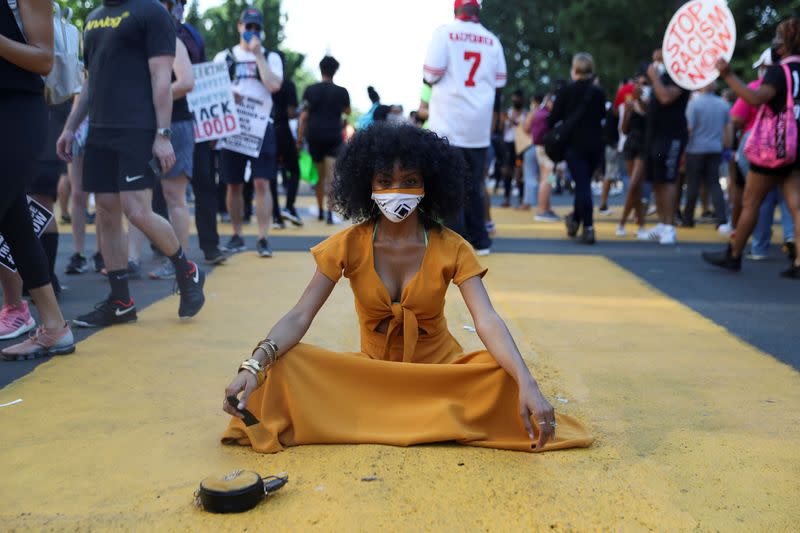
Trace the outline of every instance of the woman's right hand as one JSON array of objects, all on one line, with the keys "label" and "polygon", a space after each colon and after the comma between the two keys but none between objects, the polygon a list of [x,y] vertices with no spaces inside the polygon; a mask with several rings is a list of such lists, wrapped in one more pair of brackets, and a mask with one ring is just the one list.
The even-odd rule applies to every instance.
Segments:
[{"label": "woman's right hand", "polygon": [[[245,408],[249,397],[258,387],[258,383],[256,377],[251,373],[247,371],[240,371],[230,384],[225,390],[225,396],[223,400],[223,410],[227,413],[243,420],[244,416],[240,410]],[[239,403],[236,409],[230,405],[227,398],[232,396],[239,397]],[[241,397],[237,396],[242,393]]]},{"label": "woman's right hand", "polygon": [[730,67],[729,63],[722,58],[719,58],[715,64],[716,69],[720,72],[720,76],[724,78],[726,76],[730,73]]}]

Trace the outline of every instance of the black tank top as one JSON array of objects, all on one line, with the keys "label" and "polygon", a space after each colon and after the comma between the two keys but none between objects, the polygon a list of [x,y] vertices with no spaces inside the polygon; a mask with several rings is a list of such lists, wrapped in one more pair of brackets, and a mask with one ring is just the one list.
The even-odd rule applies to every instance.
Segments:
[{"label": "black tank top", "polygon": [[[193,116],[189,110],[188,103],[185,96],[173,101],[173,104],[171,120],[172,123],[187,121],[193,120]],[[176,78],[173,71],[171,80],[174,82]]]},{"label": "black tank top", "polygon": [[[27,71],[9,62],[3,58],[0,58],[0,90],[32,92],[33,93],[43,93],[44,85],[42,78],[35,73]],[[25,43],[23,36],[18,27],[12,11],[8,4],[7,0],[2,0],[0,3],[0,34],[16,42]]]}]

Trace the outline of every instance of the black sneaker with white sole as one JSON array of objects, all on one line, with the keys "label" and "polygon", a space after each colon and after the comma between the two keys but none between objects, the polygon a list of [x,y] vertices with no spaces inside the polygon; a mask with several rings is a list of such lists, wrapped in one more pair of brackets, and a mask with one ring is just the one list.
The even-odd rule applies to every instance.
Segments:
[{"label": "black sneaker with white sole", "polygon": [[287,220],[292,224],[296,226],[300,227],[304,225],[304,223],[302,219],[299,215],[294,208],[291,209],[287,208],[283,209],[281,213],[283,218]]},{"label": "black sneaker with white sole", "polygon": [[186,273],[176,273],[176,282],[178,286],[180,297],[179,314],[179,318],[186,319],[193,317],[201,310],[205,302],[203,287],[206,279],[205,275],[194,262],[190,262],[192,269]]},{"label": "black sneaker with white sole", "polygon": [[720,268],[734,272],[738,272],[741,270],[742,262],[741,256],[735,258],[732,254],[732,247],[729,245],[724,251],[714,252],[703,252],[702,257],[705,262]]},{"label": "black sneaker with white sole", "polygon": [[66,274],[71,275],[75,275],[84,273],[88,271],[89,269],[88,261],[85,256],[79,253],[76,253],[71,256],[70,261],[65,271]]},{"label": "black sneaker with white sole", "polygon": [[247,249],[244,240],[238,235],[233,235],[225,246],[225,250],[231,253],[236,253],[241,252]]},{"label": "black sneaker with white sole", "polygon": [[130,299],[128,303],[117,300],[105,300],[97,304],[94,310],[86,314],[80,316],[73,320],[73,324],[78,327],[87,328],[101,328],[113,325],[135,322],[137,318],[136,308],[133,299]]},{"label": "black sneaker with white sole", "polygon": [[273,254],[268,242],[264,237],[258,241],[257,246],[257,251],[259,256],[265,258],[272,258]]},{"label": "black sneaker with white sole", "polygon": [[105,267],[104,259],[101,253],[97,251],[92,258],[94,271],[97,273],[101,273]]},{"label": "black sneaker with white sole", "polygon": [[208,252],[204,254],[205,256],[204,260],[205,264],[214,265],[218,265],[224,263],[228,258],[223,254],[221,250],[215,248]]}]

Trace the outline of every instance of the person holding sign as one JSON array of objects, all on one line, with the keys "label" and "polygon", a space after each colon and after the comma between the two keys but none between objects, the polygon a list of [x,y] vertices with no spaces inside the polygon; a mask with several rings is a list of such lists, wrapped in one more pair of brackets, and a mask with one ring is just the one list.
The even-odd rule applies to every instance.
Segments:
[{"label": "person holding sign", "polygon": [[[768,193],[776,186],[781,186],[784,197],[794,220],[795,234],[800,227],[800,158],[797,153],[799,147],[796,132],[793,139],[784,131],[783,138],[778,139],[785,147],[794,149],[796,153],[780,153],[780,146],[774,146],[775,154],[783,157],[786,162],[764,160],[757,163],[751,159],[744,192],[743,207],[735,233],[726,249],[719,252],[705,252],[702,257],[707,263],[731,271],[740,271],[743,251],[756,225],[761,204]],[[776,116],[786,112],[787,100],[794,100],[794,109],[790,110],[797,121],[800,101],[800,18],[794,16],[786,19],[778,25],[772,47],[773,61],[779,63],[769,67],[760,86],[756,89],[749,88],[741,79],[732,72],[728,63],[721,59],[716,63],[720,74],[737,96],[754,106],[766,106]],[[759,123],[767,109],[761,107],[746,148],[755,142],[755,146],[766,145],[767,139],[758,138]],[[800,258],[795,257],[790,268],[780,274],[783,278],[800,279]],[[758,151],[767,154],[769,150]],[[796,125],[800,130],[800,121]]]},{"label": "person holding sign", "polygon": [[[234,233],[226,247],[228,251],[235,252],[246,250],[246,245],[241,237],[244,212],[244,189],[246,164],[250,163],[255,192],[256,214],[258,226],[257,253],[262,257],[272,257],[272,252],[268,242],[268,233],[272,217],[272,198],[269,181],[277,179],[277,150],[274,126],[269,119],[257,157],[227,149],[221,151],[220,170],[221,176],[227,185],[227,207]],[[242,14],[237,26],[241,43],[216,55],[214,62],[228,64],[237,103],[246,98],[256,106],[258,114],[269,118],[273,105],[272,94],[280,90],[283,80],[283,67],[279,54],[264,49],[259,36],[264,25],[261,12],[254,8],[248,8]]]},{"label": "person holding sign", "polygon": [[[47,110],[43,96],[44,88],[42,77],[49,73],[54,62],[52,3],[48,0],[26,0],[22,2],[0,2],[0,123],[9,134],[0,143],[0,234],[3,238],[0,243],[0,268],[7,268],[11,254],[39,311],[41,325],[29,339],[1,351],[2,360],[17,360],[74,352],[75,346],[73,335],[59,308],[51,282],[45,253],[35,232],[25,193],[26,184],[32,177],[36,160],[44,145],[47,128]],[[3,307],[0,318],[7,319],[9,310]]]}]

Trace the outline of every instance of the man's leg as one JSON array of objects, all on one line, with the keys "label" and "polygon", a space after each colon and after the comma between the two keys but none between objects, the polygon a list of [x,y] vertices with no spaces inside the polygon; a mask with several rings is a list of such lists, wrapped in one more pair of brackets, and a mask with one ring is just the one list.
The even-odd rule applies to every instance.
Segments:
[{"label": "man's leg", "polygon": [[467,156],[468,173],[467,180],[465,208],[465,222],[468,239],[475,249],[480,251],[490,249],[492,242],[485,227],[484,192],[483,171],[487,149],[467,149],[463,151]]},{"label": "man's leg", "polygon": [[86,214],[88,195],[83,189],[83,155],[78,155],[73,158],[72,163],[68,165],[68,175],[71,182],[71,195],[72,205],[71,220],[74,252],[77,254],[84,254],[85,240]]},{"label": "man's leg", "polygon": [[59,176],[59,179],[57,187],[57,193],[59,209],[62,220],[71,219],[69,211],[69,201],[71,194],[71,185],[67,172]]},{"label": "man's leg", "polygon": [[[178,239],[172,227],[168,221],[153,211],[151,202],[150,191],[146,190],[133,190],[129,191],[122,191],[119,195],[119,200],[123,211],[131,223],[140,230],[165,256],[170,257],[176,254],[180,247]],[[110,266],[117,267],[116,256]],[[127,260],[123,266],[127,267]]]},{"label": "man's leg", "polygon": [[169,215],[169,220],[181,246],[187,251],[188,248],[190,217],[186,196],[187,186],[189,181],[185,174],[181,176],[162,180],[161,183]]},{"label": "man's leg", "polygon": [[694,217],[697,201],[701,176],[704,169],[703,161],[704,157],[702,154],[687,154],[686,159],[686,171],[687,185],[686,202],[684,208],[683,219],[684,225],[690,227],[694,225],[695,217]]},{"label": "man's leg", "polygon": [[270,188],[269,180],[262,177],[253,177],[254,189],[255,209],[258,227],[259,240],[268,238],[268,234],[271,221],[273,208],[272,203],[272,196]]},{"label": "man's leg", "polygon": [[195,220],[200,248],[202,249],[207,260],[219,258],[219,237],[217,229],[217,208],[216,185],[214,178],[213,155],[209,143],[205,142],[196,144],[194,154],[192,184],[195,196]]},{"label": "man's leg", "polygon": [[758,259],[767,257],[772,236],[772,227],[774,219],[774,213],[779,194],[777,187],[768,192],[760,206],[758,216],[757,222],[752,235],[751,248],[751,257]]},{"label": "man's leg", "polygon": [[228,183],[227,190],[226,202],[228,213],[230,217],[234,235],[241,235],[243,227],[244,207],[244,199],[243,195],[244,183]]},{"label": "man's leg", "polygon": [[720,183],[720,169],[722,162],[722,153],[718,154],[709,154],[706,156],[705,167],[706,182],[709,195],[714,207],[717,225],[721,225],[727,223],[728,218],[726,205]]}]

